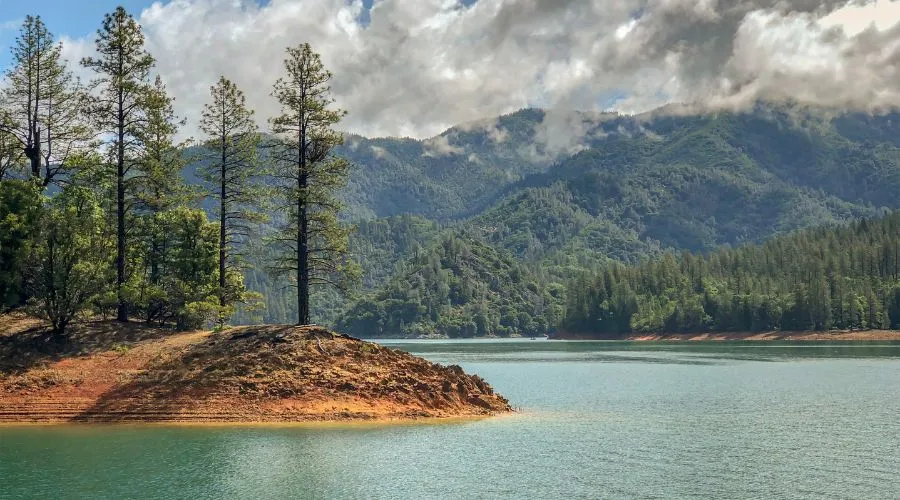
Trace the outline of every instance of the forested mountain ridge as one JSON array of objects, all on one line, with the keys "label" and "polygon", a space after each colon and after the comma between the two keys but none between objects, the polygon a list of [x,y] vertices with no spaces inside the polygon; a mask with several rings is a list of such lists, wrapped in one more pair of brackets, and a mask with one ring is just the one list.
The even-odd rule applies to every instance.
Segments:
[{"label": "forested mountain ridge", "polygon": [[883,218],[859,221],[846,226],[812,229],[774,238],[764,244],[717,250],[705,256],[667,253],[664,258],[629,267],[613,263],[594,276],[573,281],[569,288],[565,318],[561,324],[565,331],[613,336],[636,332],[768,331],[773,330],[827,330],[833,328],[900,328],[900,211]]},{"label": "forested mountain ridge", "polygon": [[[900,191],[899,115],[830,114],[825,111],[760,106],[752,112],[709,115],[670,115],[664,110],[639,117],[564,113],[563,125],[579,124],[569,148],[549,156],[546,123],[554,117],[543,110],[528,110],[455,128],[429,140],[347,137],[340,151],[355,164],[343,197],[348,206],[345,218],[364,222],[359,233],[351,237],[351,249],[366,271],[359,294],[383,293],[392,274],[415,265],[413,246],[393,242],[423,238],[416,249],[423,251],[440,231],[453,232],[512,256],[543,283],[561,285],[589,270],[597,271],[610,260],[633,263],[662,254],[667,249],[709,251],[721,246],[763,241],[772,236],[800,229],[876,216],[898,206],[891,193]],[[341,309],[353,306],[330,294],[319,308],[318,321],[332,324]],[[398,214],[414,214],[422,224],[441,220],[425,237],[397,219],[383,219]],[[280,294],[267,285],[267,278],[260,272],[250,285],[268,296]],[[267,321],[281,319],[266,313]]]},{"label": "forested mountain ridge", "polygon": [[544,117],[542,110],[523,110],[509,115],[452,128],[433,138],[422,140],[406,138],[366,138],[355,135],[348,135],[343,146],[335,152],[347,158],[356,166],[345,194],[352,216],[359,218],[383,217],[408,213],[440,220],[458,219],[473,214],[493,201],[502,188],[531,174],[545,171],[556,157],[541,154],[532,148],[536,128]]},{"label": "forested mountain ridge", "polygon": [[898,116],[828,115],[820,112],[762,107],[753,113],[702,116],[608,117],[584,136],[590,146],[555,163],[547,169],[502,187],[495,203],[481,213],[454,223],[468,237],[513,255],[545,284],[564,284],[586,270],[600,268],[610,260],[635,263],[661,254],[665,249],[684,249],[705,252],[726,245],[761,242],[770,237],[799,229],[874,217],[898,206],[890,194],[900,189],[900,152],[890,138]]},{"label": "forested mountain ridge", "polygon": [[[569,243],[569,239],[591,239],[582,232],[599,224],[617,236],[588,246],[620,260],[632,261],[654,246],[707,251],[723,244],[760,241],[772,235],[820,224],[877,215],[881,207],[897,207],[892,193],[900,188],[900,150],[886,142],[872,148],[839,135],[833,128],[822,131],[792,128],[789,122],[768,123],[777,132],[763,138],[752,130],[766,130],[760,118],[741,115],[727,115],[701,120],[694,118],[666,136],[650,135],[608,138],[602,144],[569,157],[545,173],[533,176],[520,183],[521,189],[474,219],[475,224],[490,228],[490,239],[524,257],[541,257]],[[798,150],[780,144],[788,136]]]},{"label": "forested mountain ridge", "polygon": [[453,337],[528,335],[543,334],[555,324],[561,313],[562,288],[544,285],[522,265],[509,256],[483,243],[450,233],[435,244],[411,258],[386,285],[369,297],[361,299],[338,321],[338,328],[353,335],[368,337],[423,336],[446,335]]}]

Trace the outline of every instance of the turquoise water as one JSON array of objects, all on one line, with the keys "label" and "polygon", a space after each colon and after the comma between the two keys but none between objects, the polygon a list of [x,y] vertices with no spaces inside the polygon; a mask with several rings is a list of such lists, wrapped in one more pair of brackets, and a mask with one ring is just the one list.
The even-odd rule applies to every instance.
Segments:
[{"label": "turquoise water", "polygon": [[320,428],[112,426],[0,427],[0,498],[685,498],[900,498],[900,343],[822,345],[727,343],[678,344],[522,341],[400,342],[391,344],[443,363],[456,363],[483,376],[521,411],[514,416],[454,424]]}]

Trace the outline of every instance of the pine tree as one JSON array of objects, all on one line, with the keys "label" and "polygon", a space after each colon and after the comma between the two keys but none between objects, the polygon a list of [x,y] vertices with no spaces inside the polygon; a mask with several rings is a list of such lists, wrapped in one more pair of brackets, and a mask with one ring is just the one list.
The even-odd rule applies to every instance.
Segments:
[{"label": "pine tree", "polygon": [[241,254],[241,243],[245,246],[255,224],[262,222],[266,219],[259,210],[264,190],[259,178],[263,173],[257,157],[257,151],[261,138],[253,118],[253,111],[247,108],[243,92],[224,76],[210,89],[212,101],[205,106],[200,125],[202,131],[207,135],[205,143],[207,153],[198,174],[208,183],[210,198],[216,200],[219,229],[219,296],[220,308],[242,300],[244,261]]},{"label": "pine tree", "polygon": [[40,17],[27,16],[11,50],[12,66],[7,73],[7,84],[3,92],[3,118],[0,122],[5,137],[0,137],[0,163],[11,159],[7,150],[14,139],[27,162],[32,177],[43,186],[49,185],[68,172],[68,158],[91,146],[92,131],[88,125],[84,115],[87,94],[80,83],[66,67],[66,63],[61,57],[62,44],[56,43]]},{"label": "pine tree", "polygon": [[295,272],[298,304],[298,324],[310,324],[310,285],[325,284],[344,289],[348,286],[348,278],[354,278],[353,266],[347,260],[347,243],[350,227],[337,219],[342,206],[337,197],[337,191],[346,184],[349,167],[348,162],[331,154],[332,149],[343,142],[342,134],[332,129],[346,113],[341,110],[331,109],[332,100],[329,85],[332,74],[325,69],[318,55],[306,43],[287,50],[288,56],[285,62],[286,76],[275,81],[273,95],[282,106],[282,114],[270,120],[279,140],[273,151],[279,208],[283,221],[274,240],[282,252],[272,267],[276,274]]},{"label": "pine tree", "polygon": [[128,321],[128,309],[123,293],[126,276],[127,241],[126,220],[128,214],[127,193],[129,174],[140,152],[137,135],[141,125],[146,121],[144,102],[149,90],[149,73],[154,64],[154,59],[144,48],[144,38],[140,27],[136,20],[120,6],[112,13],[105,15],[102,27],[97,31],[96,48],[99,56],[82,59],[82,65],[98,73],[94,84],[103,93],[93,104],[91,111],[102,131],[113,134],[112,151],[116,183],[116,203],[117,237],[116,270],[117,320]]},{"label": "pine tree", "polygon": [[6,131],[7,130],[0,125],[0,183],[14,170],[18,167],[23,156],[23,151],[17,138],[11,133]]},{"label": "pine tree", "polygon": [[176,135],[184,122],[174,111],[173,98],[169,96],[161,78],[157,76],[152,87],[148,89],[142,100],[142,106],[145,117],[135,131],[135,138],[140,145],[141,151],[134,165],[137,174],[129,180],[134,196],[134,209],[141,219],[136,235],[139,240],[140,258],[131,258],[130,265],[144,271],[142,275],[133,272],[130,285],[140,290],[139,300],[147,321],[155,320],[165,309],[166,296],[161,286],[166,271],[167,253],[171,252],[166,243],[166,228],[161,217],[166,212],[183,205],[190,200],[192,192],[184,183],[182,171],[188,163],[183,151],[189,142],[176,142]]}]

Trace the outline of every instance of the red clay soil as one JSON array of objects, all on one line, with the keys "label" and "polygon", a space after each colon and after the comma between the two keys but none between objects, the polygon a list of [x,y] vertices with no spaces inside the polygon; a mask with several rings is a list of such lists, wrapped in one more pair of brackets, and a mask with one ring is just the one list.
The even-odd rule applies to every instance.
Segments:
[{"label": "red clay soil", "polygon": [[77,325],[64,345],[52,339],[41,324],[22,318],[0,317],[0,423],[49,422],[266,422],[389,420],[487,416],[511,411],[508,402],[479,377],[465,374],[459,366],[441,366],[409,354],[314,327],[266,326],[233,328],[223,333],[198,332],[180,333],[140,326],[101,322]]},{"label": "red clay soil", "polygon": [[823,331],[817,332],[807,331],[741,332],[701,333],[671,334],[634,334],[623,336],[597,335],[562,333],[554,334],[554,339],[579,340],[617,340],[640,341],[732,341],[736,340],[751,341],[900,341],[900,331],[886,330],[842,330],[840,331]]}]

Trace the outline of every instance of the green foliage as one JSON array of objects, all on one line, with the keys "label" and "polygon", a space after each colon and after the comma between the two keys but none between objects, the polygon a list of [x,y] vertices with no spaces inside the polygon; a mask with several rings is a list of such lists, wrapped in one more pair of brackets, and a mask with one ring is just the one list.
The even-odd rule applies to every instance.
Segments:
[{"label": "green foliage", "polygon": [[34,312],[51,322],[54,333],[62,334],[66,327],[88,304],[92,297],[103,292],[110,282],[109,267],[107,263],[113,252],[112,241],[106,231],[104,212],[95,194],[86,188],[68,185],[62,192],[52,199],[43,215],[39,233],[31,252],[26,273],[26,280]]},{"label": "green foliage", "polygon": [[455,236],[451,232],[427,249],[422,250],[399,271],[397,276],[372,295],[357,302],[338,322],[338,328],[355,335],[374,337],[409,337],[439,335],[454,337],[532,335],[545,333],[561,312],[562,297],[559,289],[549,289],[541,284],[522,266],[509,256],[482,243]]},{"label": "green foliage", "polygon": [[130,179],[137,207],[140,211],[151,214],[158,213],[187,202],[195,195],[186,185],[180,174],[187,164],[187,160],[182,153],[188,142],[175,142],[175,136],[185,121],[176,115],[174,109],[174,99],[169,96],[161,78],[157,76],[152,86],[148,88],[141,98],[141,105],[146,115],[144,122],[134,129],[137,141],[143,146],[137,161],[138,175]]},{"label": "green foliage", "polygon": [[[132,252],[131,268],[146,270],[142,273],[132,273],[126,283],[124,297],[131,313],[149,321],[174,324],[180,329],[193,329],[209,324],[228,311],[220,309],[218,293],[218,232],[217,225],[208,221],[204,211],[185,207],[176,207],[143,220],[142,232],[152,231],[157,245],[157,250],[141,245]],[[232,274],[228,277],[229,281],[239,280],[241,276]],[[147,264],[148,259],[153,259],[153,267]],[[152,229],[147,229],[147,224],[152,225]]]},{"label": "green foliage", "polygon": [[624,334],[630,332],[665,332],[815,330],[859,328],[899,328],[900,322],[900,211],[881,219],[865,220],[845,226],[815,229],[775,238],[761,245],[750,245],[716,251],[706,256],[697,256],[687,252],[678,256],[668,253],[662,258],[631,267],[612,263],[596,276],[574,280],[569,287],[566,313],[561,325],[564,330],[597,334]]},{"label": "green foliage", "polygon": [[272,145],[271,159],[274,167],[275,191],[279,216],[276,232],[271,241],[278,254],[268,268],[277,276],[292,278],[297,291],[297,323],[310,324],[310,285],[326,285],[344,291],[358,278],[358,266],[348,258],[347,239],[353,228],[339,219],[342,204],[336,195],[347,182],[349,163],[331,151],[343,142],[343,135],[333,128],[347,112],[333,108],[329,84],[332,76],[322,63],[319,55],[311,50],[309,43],[293,48],[288,48],[285,63],[285,77],[277,79],[272,93],[281,105],[281,114],[270,121],[277,138]]},{"label": "green foliage", "polygon": [[10,307],[23,305],[27,295],[24,288],[22,272],[35,237],[39,229],[39,222],[42,215],[42,201],[40,190],[32,181],[6,180],[0,183],[0,310]]}]

